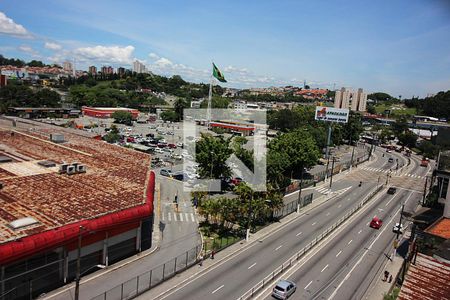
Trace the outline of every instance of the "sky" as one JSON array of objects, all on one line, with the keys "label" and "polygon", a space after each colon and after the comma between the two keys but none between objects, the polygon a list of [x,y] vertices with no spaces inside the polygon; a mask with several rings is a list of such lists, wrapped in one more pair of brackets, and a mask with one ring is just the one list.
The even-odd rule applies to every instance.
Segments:
[{"label": "sky", "polygon": [[228,82],[221,86],[242,88],[293,85],[302,86],[305,81],[310,86],[330,89],[343,87],[362,88],[370,92],[382,91],[397,97],[423,96],[450,89],[450,0],[332,0],[328,1],[274,0],[204,0],[179,1],[163,0],[132,1],[98,0],[57,0],[35,1],[1,0],[0,5],[0,54],[9,58],[18,58],[28,61],[35,59],[50,63],[61,63],[66,60],[75,61],[76,69],[87,70],[88,65],[110,65],[130,68],[136,59],[144,63],[153,73],[169,76],[179,74],[186,80],[194,82],[210,82],[212,60],[220,68]]}]

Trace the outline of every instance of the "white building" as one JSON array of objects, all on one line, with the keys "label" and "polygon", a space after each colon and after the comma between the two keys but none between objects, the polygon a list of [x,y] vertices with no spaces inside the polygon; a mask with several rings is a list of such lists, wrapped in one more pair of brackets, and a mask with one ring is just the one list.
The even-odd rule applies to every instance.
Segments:
[{"label": "white building", "polygon": [[337,108],[351,109],[353,111],[359,111],[363,112],[366,111],[367,97],[367,93],[363,93],[363,89],[359,88],[356,92],[350,90],[343,87],[340,91],[336,91],[335,96],[334,107]]},{"label": "white building", "polygon": [[73,72],[73,65],[70,61],[67,61],[63,62],[63,69],[68,72],[71,73]]},{"label": "white building", "polygon": [[133,72],[140,73],[147,73],[147,69],[145,65],[139,61],[137,60],[136,59],[133,63]]}]

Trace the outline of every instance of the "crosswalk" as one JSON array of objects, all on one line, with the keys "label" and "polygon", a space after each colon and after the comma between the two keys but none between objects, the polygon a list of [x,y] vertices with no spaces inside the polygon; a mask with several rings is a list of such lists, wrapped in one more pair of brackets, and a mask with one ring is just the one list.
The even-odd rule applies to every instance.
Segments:
[{"label": "crosswalk", "polygon": [[162,221],[171,222],[193,222],[198,223],[198,221],[193,212],[180,212],[164,211],[162,215]]},{"label": "crosswalk", "polygon": [[[331,192],[331,191],[329,187],[322,187],[315,190],[320,193],[325,195]],[[335,194],[342,194],[344,193],[352,187],[348,187],[340,190],[337,190],[333,192],[333,196]]]},{"label": "crosswalk", "polygon": [[331,190],[327,187],[323,187],[316,189],[316,191],[322,194],[328,194],[330,191]]},{"label": "crosswalk", "polygon": [[385,173],[389,173],[393,171],[390,169],[384,169],[368,167],[362,167],[361,170],[372,171],[370,172]]},{"label": "crosswalk", "polygon": [[416,174],[403,174],[400,176],[405,176],[413,178],[421,179],[425,178],[425,176],[421,176]]}]

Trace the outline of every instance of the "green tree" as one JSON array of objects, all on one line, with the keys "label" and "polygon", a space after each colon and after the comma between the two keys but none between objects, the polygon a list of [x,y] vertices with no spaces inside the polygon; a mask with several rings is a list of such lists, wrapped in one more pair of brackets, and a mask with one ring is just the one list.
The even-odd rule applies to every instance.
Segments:
[{"label": "green tree", "polygon": [[116,119],[113,121],[116,123],[122,124],[131,125],[132,125],[132,116],[130,112],[124,111],[117,111],[112,114],[112,118]]},{"label": "green tree", "polygon": [[368,105],[367,108],[367,112],[371,114],[376,114],[376,110],[374,105]]},{"label": "green tree", "polygon": [[231,177],[231,169],[227,166],[226,161],[232,153],[232,149],[229,147],[230,141],[229,139],[225,139],[221,136],[215,137],[205,134],[203,134],[201,139],[196,143],[196,160],[199,165],[199,174],[201,178],[220,178],[225,179]]},{"label": "green tree", "polygon": [[417,135],[412,132],[408,130],[404,133],[401,133],[398,137],[399,140],[401,144],[411,148],[415,147],[418,137]]},{"label": "green tree", "polygon": [[33,60],[28,63],[27,64],[28,66],[33,67],[45,67],[45,64],[41,61]]},{"label": "green tree", "polygon": [[113,143],[118,142],[120,138],[119,131],[116,125],[113,124],[109,133],[104,136],[103,139],[109,143]]},{"label": "green tree", "polygon": [[180,98],[176,100],[176,101],[174,104],[174,109],[177,116],[177,121],[179,121],[183,120],[183,113],[184,109],[189,107],[189,102],[184,99]]},{"label": "green tree", "polygon": [[407,120],[405,116],[402,116],[396,120],[395,123],[392,124],[392,130],[397,137],[401,134],[406,132],[408,129],[408,124]]},{"label": "green tree", "polygon": [[160,116],[164,121],[176,122],[178,121],[178,117],[176,113],[177,112],[175,112],[171,110],[168,110],[161,113]]},{"label": "green tree", "polygon": [[358,141],[361,134],[364,130],[362,125],[361,116],[360,114],[352,112],[350,112],[349,118],[347,123],[343,125],[343,138],[351,143]]}]

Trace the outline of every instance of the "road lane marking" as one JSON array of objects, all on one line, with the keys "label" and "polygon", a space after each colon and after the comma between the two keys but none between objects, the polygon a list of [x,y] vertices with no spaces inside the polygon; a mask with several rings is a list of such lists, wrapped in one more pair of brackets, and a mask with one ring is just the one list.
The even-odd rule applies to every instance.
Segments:
[{"label": "road lane marking", "polygon": [[250,269],[256,265],[256,262],[254,263],[250,266],[247,268]]},{"label": "road lane marking", "polygon": [[330,215],[330,212],[329,212],[325,215],[328,216]]},{"label": "road lane marking", "polygon": [[339,251],[336,255],[337,258],[342,252],[343,251]]},{"label": "road lane marking", "polygon": [[190,214],[192,222],[196,221],[195,220],[193,213]]},{"label": "road lane marking", "polygon": [[317,223],[315,221],[313,224],[312,222],[312,226],[313,226]]},{"label": "road lane marking", "polygon": [[171,219],[171,215],[172,214],[168,213],[168,220],[170,223]]},{"label": "road lane marking", "polygon": [[[350,270],[345,277],[335,289],[328,299],[329,300],[333,299],[336,295],[338,291],[345,282],[351,275],[351,274],[359,264],[360,264],[364,257],[369,251],[378,239],[378,238],[382,236],[382,233],[390,226],[388,226],[400,211],[401,208],[398,208],[394,215],[391,219],[378,235],[366,249],[368,251],[365,251],[359,259],[353,266]],[[411,193],[409,196],[413,195]]]},{"label": "road lane marking", "polygon": [[313,281],[311,281],[307,284],[309,285],[306,285],[304,289],[306,290],[310,285]]},{"label": "road lane marking", "polygon": [[302,234],[302,232],[300,232],[295,235],[298,236]]},{"label": "road lane marking", "polygon": [[337,207],[340,208],[342,205],[341,204]]},{"label": "road lane marking", "polygon": [[349,246],[352,242],[352,241],[351,239],[348,243]]},{"label": "road lane marking", "polygon": [[357,233],[359,234],[363,231],[361,230]]},{"label": "road lane marking", "polygon": [[179,214],[180,218],[180,221],[183,221],[183,214],[181,213]]},{"label": "road lane marking", "polygon": [[283,245],[278,246],[276,249],[275,247],[275,251],[279,250]]},{"label": "road lane marking", "polygon": [[328,264],[320,271],[322,272],[326,269],[327,269],[329,265]]},{"label": "road lane marking", "polygon": [[224,287],[224,285],[222,285],[216,289],[213,291],[212,290],[212,294],[216,293],[217,291]]},{"label": "road lane marking", "polygon": [[368,226],[370,223],[371,222],[367,222],[366,226]]}]

